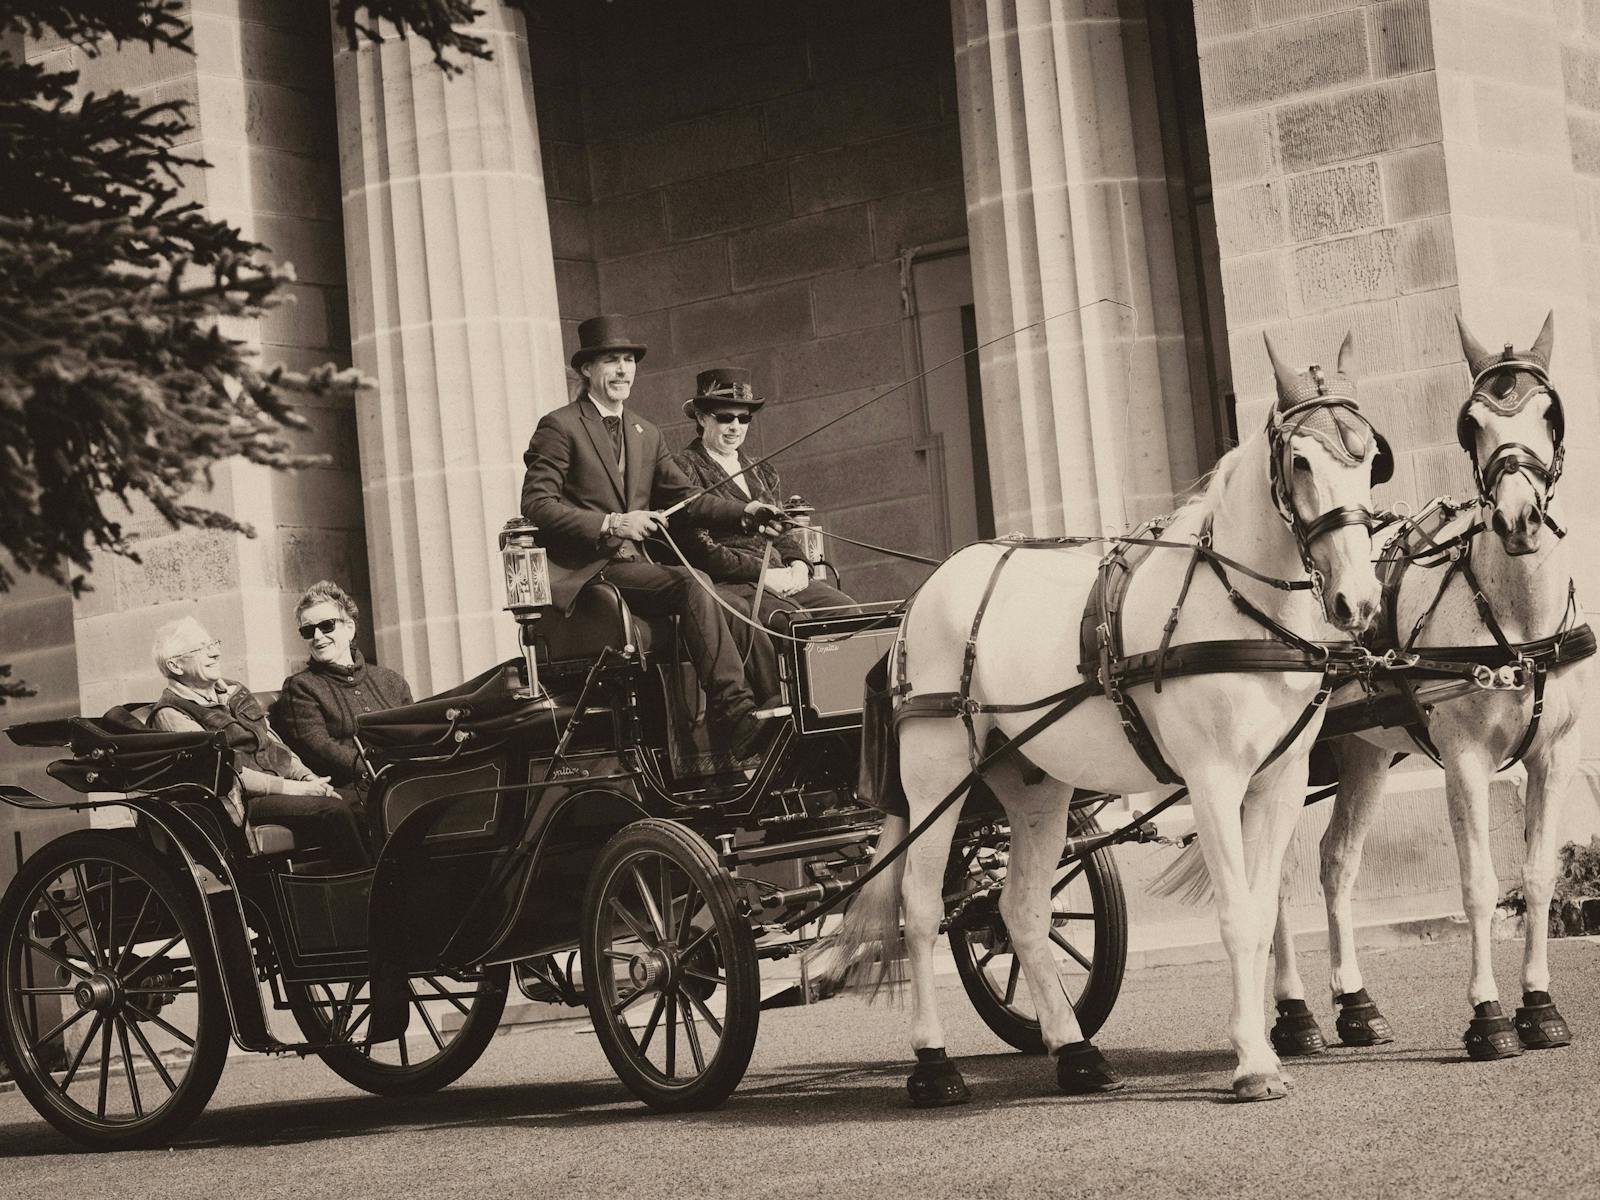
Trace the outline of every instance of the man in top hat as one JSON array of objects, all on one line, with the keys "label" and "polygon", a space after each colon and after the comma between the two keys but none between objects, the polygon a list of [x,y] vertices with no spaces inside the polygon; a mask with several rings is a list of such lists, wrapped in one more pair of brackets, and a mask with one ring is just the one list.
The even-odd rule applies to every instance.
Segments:
[{"label": "man in top hat", "polygon": [[[739,758],[755,748],[762,730],[737,647],[719,606],[688,567],[656,564],[647,560],[638,545],[665,524],[659,510],[694,496],[698,492],[672,460],[657,426],[624,408],[647,346],[627,334],[620,317],[602,316],[582,322],[572,366],[585,380],[574,402],[541,418],[526,452],[520,511],[539,527],[548,554],[553,598],[558,608],[569,610],[583,586],[597,577],[614,584],[636,613],[681,615],[685,643],[708,699],[708,714]],[[692,500],[683,511],[689,523],[727,530],[774,523],[782,511],[755,498],[746,503],[706,495]]]}]

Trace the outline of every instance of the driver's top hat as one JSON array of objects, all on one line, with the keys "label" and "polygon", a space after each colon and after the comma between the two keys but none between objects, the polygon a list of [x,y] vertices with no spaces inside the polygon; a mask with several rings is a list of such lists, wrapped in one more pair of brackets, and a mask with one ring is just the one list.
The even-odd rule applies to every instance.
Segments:
[{"label": "driver's top hat", "polygon": [[642,360],[647,351],[646,345],[629,335],[625,328],[624,318],[616,315],[602,315],[583,321],[578,328],[580,346],[573,354],[570,361],[574,371],[580,371],[583,364],[605,353],[616,351],[632,352],[636,360]]}]

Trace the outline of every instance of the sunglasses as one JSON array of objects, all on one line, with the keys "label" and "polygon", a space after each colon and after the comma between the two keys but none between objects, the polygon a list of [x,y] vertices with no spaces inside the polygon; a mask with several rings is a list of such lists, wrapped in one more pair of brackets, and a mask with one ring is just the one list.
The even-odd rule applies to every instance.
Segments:
[{"label": "sunglasses", "polygon": [[727,413],[719,412],[710,414],[717,423],[724,425],[730,424],[736,421],[740,424],[747,425],[751,423],[753,415],[750,411],[735,413]]},{"label": "sunglasses", "polygon": [[310,642],[316,634],[329,635],[340,625],[341,618],[331,618],[312,624],[306,624],[298,627],[298,632],[302,639]]}]

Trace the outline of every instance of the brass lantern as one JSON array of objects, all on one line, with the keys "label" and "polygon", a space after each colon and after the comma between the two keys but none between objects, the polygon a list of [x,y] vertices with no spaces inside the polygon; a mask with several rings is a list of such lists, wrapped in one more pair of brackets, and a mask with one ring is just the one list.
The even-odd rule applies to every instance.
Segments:
[{"label": "brass lantern", "polygon": [[823,564],[824,554],[824,537],[821,528],[812,524],[812,515],[815,510],[800,495],[790,496],[784,507],[785,514],[793,523],[792,534],[798,542],[810,566],[813,579],[826,582],[826,568]]},{"label": "brass lantern", "polygon": [[500,532],[498,540],[504,569],[507,601],[505,610],[511,612],[518,623],[526,668],[527,687],[517,695],[519,699],[536,699],[546,696],[538,680],[535,646],[530,627],[554,601],[550,585],[547,552],[537,542],[537,527],[531,522],[518,516],[508,521]]}]

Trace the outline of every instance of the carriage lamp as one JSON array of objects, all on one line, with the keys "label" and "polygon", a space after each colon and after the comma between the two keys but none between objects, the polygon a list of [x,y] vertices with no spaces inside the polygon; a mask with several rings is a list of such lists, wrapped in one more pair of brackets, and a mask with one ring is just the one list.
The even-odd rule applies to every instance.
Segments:
[{"label": "carriage lamp", "polygon": [[549,581],[547,551],[537,543],[537,526],[518,516],[508,521],[502,529],[498,539],[504,569],[507,601],[505,610],[511,612],[518,623],[527,676],[526,687],[515,695],[520,700],[548,699],[538,680],[536,652],[530,627],[554,603]]},{"label": "carriage lamp", "polygon": [[824,538],[822,529],[812,523],[812,515],[815,509],[798,494],[789,498],[783,506],[786,517],[793,522],[793,533],[810,565],[813,578],[826,583],[826,568],[823,564],[824,550]]}]

